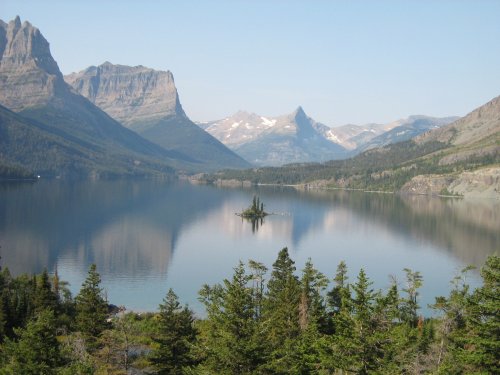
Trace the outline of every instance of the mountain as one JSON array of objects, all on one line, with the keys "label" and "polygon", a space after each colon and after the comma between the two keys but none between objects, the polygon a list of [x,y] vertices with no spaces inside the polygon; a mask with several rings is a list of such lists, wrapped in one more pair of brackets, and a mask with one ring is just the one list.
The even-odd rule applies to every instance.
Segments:
[{"label": "mountain", "polygon": [[[438,128],[456,121],[460,117],[452,117],[438,118],[419,115],[417,116],[411,116],[406,119],[399,120],[387,125],[390,129],[358,145],[354,151],[354,155],[367,150],[392,144],[408,140],[430,130]],[[393,127],[390,125],[397,125]]]},{"label": "mountain", "polygon": [[325,138],[332,142],[340,145],[350,152],[367,143],[374,138],[388,131],[397,126],[397,123],[390,123],[388,124],[377,124],[357,125],[349,124],[337,127],[331,127],[321,124],[319,124],[316,128]]},{"label": "mountain", "polygon": [[347,160],[315,163],[287,165],[279,168],[260,168],[244,171],[228,171],[207,177],[207,181],[241,180],[262,183],[304,184],[313,187],[353,188],[362,190],[397,191],[416,194],[451,195],[500,199],[500,97],[497,97],[463,117],[449,124],[426,132],[409,140],[371,149]]},{"label": "mountain", "polygon": [[[258,165],[271,165],[278,166],[286,163],[320,161],[339,159],[346,159],[369,149],[407,140],[430,129],[436,128],[454,121],[458,117],[436,118],[425,116],[413,116],[385,124],[375,124],[357,125],[349,124],[337,127],[330,127],[315,121],[304,114],[300,125],[303,129],[308,128],[308,135],[314,134],[314,138],[305,145],[300,136],[290,139],[284,139],[282,135],[298,134],[299,126],[293,114],[274,118],[261,116],[256,114],[240,111],[222,120],[200,123],[198,125],[240,155]],[[323,139],[328,141],[337,147],[326,145]],[[285,147],[291,147],[290,152],[286,152]]]},{"label": "mountain", "polygon": [[[0,105],[0,164],[15,166],[22,166],[44,177],[54,177],[58,176],[71,177],[92,177],[105,176],[109,177],[122,176],[140,176],[166,174],[174,174],[173,169],[157,159],[137,155],[133,153],[110,153],[102,149],[103,145],[87,141],[75,136],[70,136],[56,128],[20,115]],[[159,148],[158,153],[164,152]],[[138,159],[129,159],[136,156]]]},{"label": "mountain", "polygon": [[92,66],[82,71],[65,76],[65,80],[78,92],[119,122],[149,140],[168,150],[187,155],[199,166],[195,169],[199,171],[227,168],[236,168],[251,167],[248,163],[217,140],[194,124],[186,115],[181,105],[172,73],[168,71],[159,71],[141,66],[132,67],[121,65],[115,65],[107,62],[99,66]]},{"label": "mountain", "polygon": [[272,118],[265,117],[241,111],[230,117],[222,120],[199,124],[203,128],[244,158],[257,165],[264,165],[277,166],[289,163],[294,163],[316,161],[323,161],[341,158],[345,153],[345,149],[341,146],[328,141],[316,128],[320,125],[305,114],[302,108],[298,107],[294,112],[288,115]]},{"label": "mountain", "polygon": [[[37,28],[26,22],[22,23],[18,17],[7,24],[0,20],[0,103],[20,116],[15,116],[2,108],[2,128],[9,134],[18,129],[12,128],[13,124],[24,124],[18,131],[23,137],[12,137],[3,139],[3,149],[18,150],[18,152],[3,156],[12,159],[15,154],[19,157],[12,162],[22,162],[23,166],[38,173],[38,167],[44,158],[51,158],[50,165],[46,163],[42,170],[44,174],[67,176],[91,176],[125,174],[131,175],[160,174],[172,174],[172,166],[182,166],[192,164],[186,156],[167,151],[137,135],[124,127],[86,99],[78,94],[65,82],[56,62],[51,56],[49,44]],[[83,154],[89,162],[82,163],[79,157]]]},{"label": "mountain", "polygon": [[413,139],[419,145],[440,142],[447,144],[447,148],[440,156],[438,163],[442,165],[454,164],[476,158],[498,157],[500,150],[500,95],[487,103],[481,106],[462,118],[446,126],[425,133]]}]

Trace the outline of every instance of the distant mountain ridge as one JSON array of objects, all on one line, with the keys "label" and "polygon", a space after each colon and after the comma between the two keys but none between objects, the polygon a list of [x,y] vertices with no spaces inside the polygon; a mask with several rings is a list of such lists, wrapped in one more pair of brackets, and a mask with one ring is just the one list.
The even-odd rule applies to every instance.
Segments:
[{"label": "distant mountain ridge", "polygon": [[398,124],[394,127],[373,138],[367,142],[362,144],[356,148],[355,153],[360,153],[367,150],[392,144],[408,140],[430,130],[436,129],[449,124],[459,119],[459,117],[454,116],[441,118],[419,115],[414,115],[390,124]]},{"label": "distant mountain ridge", "polygon": [[369,149],[407,140],[430,129],[436,128],[454,121],[458,117],[437,118],[426,116],[413,116],[386,124],[348,125],[333,128],[318,122],[307,116],[300,106],[293,114],[276,117],[267,117],[243,111],[238,112],[231,116],[221,120],[202,123],[197,124],[240,155],[257,165],[279,166],[287,163],[304,162],[318,162],[330,160],[349,158]]},{"label": "distant mountain ridge", "polygon": [[323,161],[341,158],[345,153],[345,148],[329,141],[315,128],[319,125],[311,118],[306,115],[302,107],[298,107],[292,114],[271,118],[241,111],[230,117],[222,120],[199,125],[247,160],[257,165],[270,165],[277,166],[289,163],[316,161]]},{"label": "distant mountain ridge", "polygon": [[194,163],[198,163],[197,171],[236,168],[250,167],[250,164],[237,155],[212,136],[195,125],[187,116],[182,108],[172,73],[168,71],[159,71],[141,66],[132,67],[123,65],[115,65],[108,62],[101,65],[90,67],[82,71],[65,76],[66,81],[81,95],[85,97],[111,116],[139,134],[149,140],[168,150],[190,156]]},{"label": "distant mountain ridge", "polygon": [[[308,187],[332,188],[343,188],[376,191],[398,192],[415,194],[457,196],[500,199],[500,95],[452,123],[427,131],[409,140],[370,149],[346,160],[334,160],[324,163],[295,164],[278,167],[255,168],[251,170],[239,171],[227,171],[206,177],[207,182],[211,181],[223,184],[225,180],[237,180],[255,183],[280,184],[303,184]],[[416,117],[417,123],[421,117]]]}]

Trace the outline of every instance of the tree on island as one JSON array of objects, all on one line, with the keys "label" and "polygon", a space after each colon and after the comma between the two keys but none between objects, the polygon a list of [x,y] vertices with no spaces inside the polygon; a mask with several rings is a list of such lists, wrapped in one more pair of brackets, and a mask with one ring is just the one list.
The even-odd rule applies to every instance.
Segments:
[{"label": "tree on island", "polygon": [[252,205],[245,210],[240,214],[238,215],[245,218],[256,219],[262,218],[268,215],[268,213],[264,211],[264,203],[260,201],[259,197],[255,196],[253,198]]}]

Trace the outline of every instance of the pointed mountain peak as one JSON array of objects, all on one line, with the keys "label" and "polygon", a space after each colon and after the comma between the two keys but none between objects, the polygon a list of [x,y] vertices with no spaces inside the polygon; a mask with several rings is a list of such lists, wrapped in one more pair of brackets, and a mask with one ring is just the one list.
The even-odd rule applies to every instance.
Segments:
[{"label": "pointed mountain peak", "polygon": [[13,21],[10,22],[17,28],[20,28],[21,26],[21,22],[20,17],[18,14]]},{"label": "pointed mountain peak", "polygon": [[[0,40],[0,101],[10,109],[15,111],[19,111],[25,108],[41,105],[45,103],[58,92],[66,93],[67,89],[60,71],[50,52],[50,45],[37,28],[26,21],[22,24],[19,16],[9,22],[2,44]],[[7,80],[2,77],[9,77]]]},{"label": "pointed mountain peak", "polygon": [[305,113],[302,107],[302,106],[299,105],[295,111],[292,113],[296,116],[306,115],[305,114]]},{"label": "pointed mountain peak", "polygon": [[307,120],[308,118],[308,117],[301,106],[298,106],[296,110],[290,115],[289,114],[290,118],[291,118],[296,121],[300,121]]}]

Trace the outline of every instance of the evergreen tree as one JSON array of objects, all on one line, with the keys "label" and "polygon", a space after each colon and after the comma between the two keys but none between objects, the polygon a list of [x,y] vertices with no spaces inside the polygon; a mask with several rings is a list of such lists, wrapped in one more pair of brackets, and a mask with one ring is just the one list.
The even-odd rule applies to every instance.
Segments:
[{"label": "evergreen tree", "polygon": [[337,267],[336,275],[333,280],[334,282],[334,286],[327,296],[328,305],[331,310],[334,314],[340,312],[344,308],[348,308],[348,304],[350,303],[350,291],[348,282],[347,267],[345,262],[341,261]]},{"label": "evergreen tree", "polygon": [[181,308],[177,295],[170,288],[162,304],[160,304],[160,309],[157,333],[153,339],[158,344],[151,357],[151,361],[156,369],[158,374],[183,374],[188,369],[196,364],[192,351],[196,338],[197,332],[194,326],[194,313],[186,306]]},{"label": "evergreen tree", "polygon": [[481,270],[481,275],[483,279],[483,285],[472,293],[469,299],[468,308],[468,315],[466,318],[466,333],[464,336],[462,349],[458,357],[467,365],[466,370],[470,372],[498,374],[500,371],[500,257],[493,255],[488,258],[485,265]]},{"label": "evergreen tree", "polygon": [[381,356],[379,345],[380,345],[378,327],[378,323],[374,318],[374,306],[375,294],[371,286],[373,284],[366,275],[365,271],[361,269],[358,275],[357,282],[353,285],[354,297],[352,301],[353,311],[353,316],[355,324],[355,343],[357,347],[356,352],[353,354],[357,361],[358,374],[367,374],[377,369],[377,358]]},{"label": "evergreen tree", "polygon": [[258,336],[258,323],[255,316],[256,302],[253,289],[248,285],[253,277],[245,272],[244,266],[241,262],[235,269],[231,280],[224,280],[224,284],[213,288],[205,287],[200,293],[202,300],[207,307],[208,317],[207,338],[206,346],[208,347],[206,367],[215,373],[222,374],[246,374],[255,372],[263,364],[264,356],[262,338]]},{"label": "evergreen tree", "polygon": [[315,269],[310,259],[309,258],[302,272],[301,282],[301,295],[299,309],[299,320],[301,329],[305,330],[310,323],[317,325],[317,328],[324,332],[327,326],[327,320],[326,307],[322,293],[326,288],[328,284],[328,279],[322,273]]},{"label": "evergreen tree", "polygon": [[34,294],[34,309],[36,313],[45,309],[50,309],[54,311],[54,312],[58,311],[58,297],[52,289],[52,286],[50,282],[48,273],[45,268],[42,273],[38,276],[34,278],[35,288],[36,292]]},{"label": "evergreen tree", "polygon": [[57,368],[62,364],[62,360],[59,348],[59,344],[56,338],[56,326],[53,312],[49,310],[44,310],[38,314],[36,318],[28,323],[25,329],[16,329],[16,334],[19,338],[18,342],[10,341],[6,343],[7,364],[1,372],[5,374],[41,375],[57,373]]},{"label": "evergreen tree", "polygon": [[273,270],[268,285],[263,312],[263,322],[266,342],[270,347],[271,358],[269,365],[272,372],[277,373],[288,373],[288,369],[293,366],[295,352],[293,353],[294,342],[300,334],[299,314],[300,290],[300,284],[298,278],[294,274],[295,269],[294,262],[289,256],[287,248],[283,248],[279,253],[277,259],[273,265]]},{"label": "evergreen tree", "polygon": [[96,264],[92,264],[89,269],[87,278],[84,282],[80,291],[76,298],[76,324],[78,329],[86,339],[90,349],[95,349],[97,339],[101,332],[109,327],[107,320],[108,310],[107,303],[102,295],[102,290],[100,286],[101,280],[96,268]]},{"label": "evergreen tree", "polygon": [[409,324],[412,328],[416,327],[419,319],[418,314],[419,306],[418,301],[418,297],[419,293],[418,290],[423,284],[423,279],[419,271],[415,272],[407,268],[404,269],[406,276],[406,286],[403,290],[406,294],[406,298],[403,299],[401,305],[401,314],[403,322]]},{"label": "evergreen tree", "polygon": [[264,295],[264,276],[267,271],[267,267],[262,263],[251,260],[249,262],[249,267],[251,271],[251,279],[253,284],[252,288],[252,292],[254,301],[255,309],[255,317],[256,321],[260,321],[261,316],[262,312],[262,307]]}]

